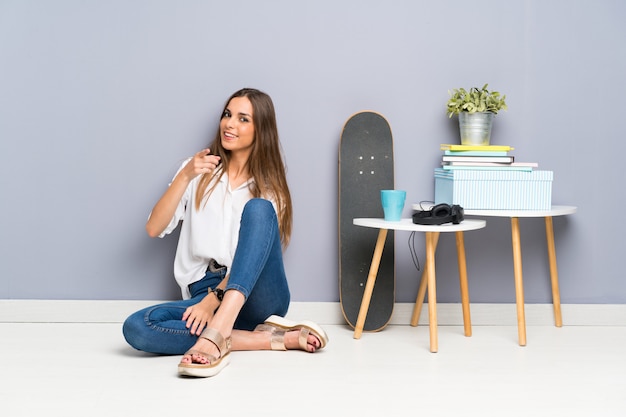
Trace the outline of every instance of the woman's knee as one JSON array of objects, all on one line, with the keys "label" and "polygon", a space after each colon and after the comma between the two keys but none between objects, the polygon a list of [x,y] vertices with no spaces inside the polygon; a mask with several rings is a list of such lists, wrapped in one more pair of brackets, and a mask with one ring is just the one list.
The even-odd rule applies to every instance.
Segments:
[{"label": "woman's knee", "polygon": [[146,338],[144,334],[146,329],[146,325],[144,321],[140,316],[138,311],[127,318],[124,322],[122,328],[122,332],[125,339],[129,345],[138,350],[145,350],[145,346]]},{"label": "woman's knee", "polygon": [[247,202],[244,208],[242,215],[242,220],[247,219],[258,221],[266,221],[272,219],[276,219],[276,214],[273,206],[271,202],[265,199],[259,198],[253,198]]}]

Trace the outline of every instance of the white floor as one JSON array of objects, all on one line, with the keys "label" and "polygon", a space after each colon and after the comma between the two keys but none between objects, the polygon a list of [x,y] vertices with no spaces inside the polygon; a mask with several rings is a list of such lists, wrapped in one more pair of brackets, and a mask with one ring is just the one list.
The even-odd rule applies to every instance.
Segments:
[{"label": "white floor", "polygon": [[353,339],[352,329],[342,325],[325,326],[331,340],[327,348],[315,354],[300,352],[233,352],[231,364],[218,376],[208,379],[179,378],[176,373],[177,357],[157,357],[136,352],[124,343],[120,323],[0,323],[0,417],[35,416],[275,416],[280,415],[297,416],[352,415],[371,416],[453,416],[459,414],[480,416],[626,416],[626,326],[527,326],[528,345],[522,348],[517,343],[516,326],[473,326],[473,337],[465,337],[461,326],[439,326],[439,353],[428,352],[428,326],[391,325],[381,332],[364,334],[360,340]]}]

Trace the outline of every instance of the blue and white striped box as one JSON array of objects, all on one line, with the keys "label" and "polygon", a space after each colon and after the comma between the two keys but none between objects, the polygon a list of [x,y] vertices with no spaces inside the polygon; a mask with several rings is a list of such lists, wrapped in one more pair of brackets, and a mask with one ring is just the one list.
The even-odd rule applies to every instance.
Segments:
[{"label": "blue and white striped box", "polygon": [[435,168],[435,203],[457,204],[466,209],[521,210],[549,210],[551,206],[551,196],[553,175],[552,171],[477,170],[445,170],[441,168]]}]

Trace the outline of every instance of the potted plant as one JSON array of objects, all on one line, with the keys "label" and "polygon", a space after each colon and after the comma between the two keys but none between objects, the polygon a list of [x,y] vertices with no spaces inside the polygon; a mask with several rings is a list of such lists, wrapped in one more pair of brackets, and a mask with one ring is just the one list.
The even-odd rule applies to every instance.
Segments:
[{"label": "potted plant", "polygon": [[462,88],[449,91],[450,98],[447,103],[447,113],[450,118],[454,115],[458,115],[461,139],[461,144],[466,145],[489,145],[490,141],[493,118],[500,110],[507,110],[507,106],[505,101],[506,97],[498,92],[488,90],[488,84],[485,84],[481,89],[474,87],[468,90]]}]

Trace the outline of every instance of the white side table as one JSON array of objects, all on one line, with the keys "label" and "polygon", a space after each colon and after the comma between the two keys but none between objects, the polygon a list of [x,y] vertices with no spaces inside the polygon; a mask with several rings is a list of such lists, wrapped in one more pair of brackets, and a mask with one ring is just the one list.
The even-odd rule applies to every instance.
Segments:
[{"label": "white side table", "polygon": [[[429,225],[422,225],[414,224],[410,218],[395,222],[387,221],[377,218],[357,218],[352,221],[354,225],[379,229],[378,236],[354,332],[354,338],[359,339],[362,333],[382,255],[388,230],[397,230],[425,232],[426,244],[426,260],[423,274],[427,276],[430,341],[430,352],[437,352],[438,348],[436,298],[435,251],[440,233],[452,232],[456,234],[457,249],[464,323],[465,335],[471,337],[471,323],[469,309],[469,300],[463,232],[484,228],[487,223],[483,220],[465,220],[459,224]],[[417,325],[416,321],[412,318],[411,325]],[[426,281],[422,280],[425,284],[424,289],[425,293]],[[422,292],[422,301],[425,296]]]},{"label": "white side table", "polygon": [[[556,216],[571,215],[578,209],[574,206],[553,205],[550,210],[486,210],[470,209],[464,210],[465,216],[494,217],[507,217],[511,219],[513,261],[514,265],[514,276],[518,325],[518,339],[521,346],[526,346],[526,333],[523,280],[521,247],[519,223],[519,218],[543,217],[545,221],[546,234],[552,292],[554,314],[556,327],[562,327],[562,320],[556,256],[552,218]],[[419,204],[414,204],[413,209],[420,210]]]},{"label": "white side table", "polygon": [[536,217],[543,217],[545,221],[547,244],[555,321],[556,327],[562,327],[562,320],[556,256],[554,238],[553,223],[552,218],[555,216],[569,215],[575,213],[577,208],[573,206],[563,206],[555,205],[549,210],[464,210],[465,215],[469,216],[492,217],[509,217],[511,220],[513,259],[514,265],[514,275],[518,324],[518,336],[520,346],[526,346],[526,332],[522,265],[521,244],[520,239],[519,218]]}]

